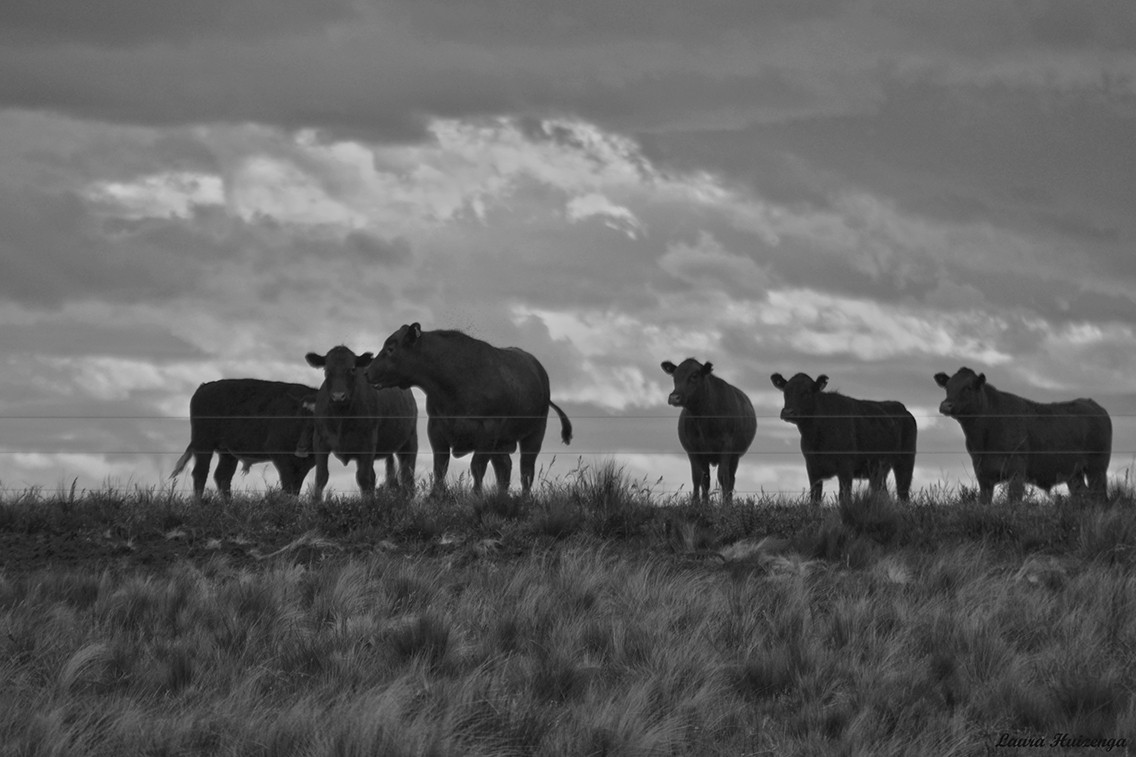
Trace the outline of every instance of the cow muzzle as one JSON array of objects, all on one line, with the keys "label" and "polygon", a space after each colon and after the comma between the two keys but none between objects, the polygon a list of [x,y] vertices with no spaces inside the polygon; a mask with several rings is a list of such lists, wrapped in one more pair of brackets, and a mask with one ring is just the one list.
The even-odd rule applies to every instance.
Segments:
[{"label": "cow muzzle", "polygon": [[780,419],[788,423],[797,424],[800,420],[800,416],[795,411],[785,408],[780,412]]},{"label": "cow muzzle", "polygon": [[343,391],[344,392],[330,392],[330,399],[333,403],[340,404],[346,403],[349,399],[349,396],[347,392]]},{"label": "cow muzzle", "polygon": [[668,396],[668,404],[672,406],[682,407],[684,403],[681,395],[676,392],[672,393]]},{"label": "cow muzzle", "polygon": [[940,413],[949,416],[953,415],[954,411],[953,404],[949,400],[945,400],[940,404],[939,409]]}]

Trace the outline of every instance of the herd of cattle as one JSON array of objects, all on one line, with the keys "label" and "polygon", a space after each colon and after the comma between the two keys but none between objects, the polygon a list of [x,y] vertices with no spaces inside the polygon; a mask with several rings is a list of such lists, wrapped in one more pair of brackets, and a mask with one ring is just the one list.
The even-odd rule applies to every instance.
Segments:
[{"label": "herd of cattle", "polygon": [[[317,468],[313,497],[319,500],[327,483],[329,454],[356,466],[356,482],[364,495],[375,491],[374,459],[385,459],[387,485],[413,489],[417,444],[417,405],[409,388],[418,387],[426,394],[427,433],[434,456],[434,488],[443,488],[450,457],[470,454],[473,490],[480,491],[488,464],[492,464],[499,489],[509,489],[513,453],[519,447],[522,490],[529,493],[551,408],[559,415],[563,443],[570,443],[573,427],[564,412],[551,401],[548,375],[537,359],[519,348],[499,348],[455,330],[423,331],[417,322],[389,335],[377,357],[338,346],[323,355],[308,353],[306,362],[325,371],[321,387],[253,379],[220,380],[201,385],[190,401],[191,440],[170,477],[178,475],[192,457],[195,495],[203,496],[213,453],[220,455],[213,480],[227,498],[238,463],[273,462],[283,491],[297,496],[308,471]],[[1064,482],[1072,492],[1105,496],[1112,434],[1110,415],[1091,398],[1041,404],[995,388],[965,366],[951,376],[938,372],[933,379],[947,391],[939,411],[960,423],[983,503],[991,501],[995,484],[1008,482],[1019,490],[1026,482],[1047,490]],[[915,419],[901,402],[862,400],[824,391],[828,377],[797,374],[788,380],[776,372],[770,380],[785,396],[780,418],[797,426],[813,501],[821,499],[824,479],[838,478],[840,498],[850,497],[853,479],[867,479],[871,492],[885,492],[888,473],[894,472],[899,499],[908,500],[915,458],[917,430]],[[731,498],[739,461],[756,436],[756,413],[746,394],[713,374],[711,364],[688,359],[678,365],[666,360],[661,367],[675,381],[668,403],[680,407],[678,438],[690,461],[694,500],[708,499],[711,467],[715,467],[724,499]]]}]

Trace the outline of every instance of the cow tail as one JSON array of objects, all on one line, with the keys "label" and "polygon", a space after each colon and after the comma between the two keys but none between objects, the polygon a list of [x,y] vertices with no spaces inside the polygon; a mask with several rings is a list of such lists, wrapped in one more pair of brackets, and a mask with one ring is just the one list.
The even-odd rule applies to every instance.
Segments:
[{"label": "cow tail", "polygon": [[556,412],[559,416],[562,428],[562,441],[566,444],[570,444],[572,437],[572,424],[564,412],[554,403],[550,401],[549,404]]},{"label": "cow tail", "polygon": [[190,445],[179,459],[175,465],[175,467],[169,477],[172,479],[177,477],[182,471],[189,460],[193,457],[194,451],[192,445]]}]

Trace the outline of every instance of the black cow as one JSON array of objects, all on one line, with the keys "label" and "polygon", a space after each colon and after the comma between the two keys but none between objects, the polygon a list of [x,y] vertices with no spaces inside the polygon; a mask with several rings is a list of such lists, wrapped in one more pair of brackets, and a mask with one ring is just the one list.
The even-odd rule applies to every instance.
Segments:
[{"label": "black cow", "polygon": [[[317,471],[313,498],[319,500],[328,481],[328,457],[332,452],[343,464],[356,463],[356,481],[364,497],[373,495],[376,483],[374,461],[376,457],[386,459],[386,482],[388,486],[400,485],[408,491],[413,489],[417,447],[417,405],[411,391],[400,389],[375,390],[366,382],[362,371],[371,361],[371,352],[357,356],[346,346],[336,346],[325,355],[307,353],[306,360],[312,366],[324,369],[325,379],[316,396],[314,409],[315,427],[313,443]],[[394,475],[396,455],[398,459],[398,476]]]},{"label": "black cow", "polygon": [[1029,483],[1048,491],[1056,484],[1067,483],[1071,494],[1088,491],[1102,497],[1107,495],[1107,471],[1111,455],[1112,425],[1107,411],[1093,400],[1082,398],[1064,402],[1040,403],[997,389],[986,382],[985,376],[963,366],[952,376],[940,372],[934,376],[936,383],[948,393],[940,406],[940,412],[957,420],[962,428],[980,492],[980,501],[990,503],[996,483],[1010,482],[1012,494],[1020,498],[1024,484]]},{"label": "black cow", "polygon": [[677,366],[668,360],[661,364],[663,371],[674,378],[674,390],[668,397],[668,404],[682,408],[678,423],[679,440],[690,461],[693,486],[692,499],[707,501],[709,496],[711,466],[718,466],[718,479],[725,502],[732,498],[737,468],[741,457],[749,448],[756,434],[757,425],[755,412],[751,402],[745,393],[713,374],[711,363],[700,363],[691,357]]},{"label": "black cow", "polygon": [[839,496],[842,502],[850,499],[853,479],[868,479],[870,491],[874,494],[887,491],[886,479],[889,471],[894,471],[898,498],[903,501],[908,501],[916,451],[917,426],[914,418],[902,403],[895,401],[877,401],[856,399],[833,392],[823,392],[829,377],[820,374],[815,381],[802,372],[787,381],[779,372],[771,375],[772,384],[784,393],[784,406],[780,414],[781,419],[798,427],[810,485],[810,499],[819,503],[823,493],[823,480],[836,476],[839,482]]},{"label": "black cow", "polygon": [[287,494],[298,495],[304,479],[315,463],[294,455],[297,444],[312,433],[312,416],[303,404],[316,394],[316,389],[299,384],[245,378],[220,380],[201,384],[190,400],[191,441],[169,477],[178,476],[192,456],[195,460],[193,475],[195,496],[200,500],[204,491],[213,453],[221,456],[213,477],[216,485],[226,499],[231,498],[231,482],[239,461],[243,462],[246,470],[253,463],[272,462],[278,471],[281,487]]},{"label": "black cow", "polygon": [[561,420],[563,442],[568,444],[573,430],[566,414],[550,400],[549,377],[537,358],[518,348],[498,348],[456,330],[423,331],[418,323],[403,326],[385,340],[382,350],[367,369],[367,379],[377,386],[407,388],[415,385],[425,391],[428,416],[428,434],[434,454],[434,489],[443,489],[451,452],[456,458],[472,452],[471,470],[474,491],[480,491],[487,466],[491,461],[500,492],[508,491],[512,467],[510,456],[519,446],[522,490],[528,494],[535,476],[535,462],[542,446],[550,406]]}]

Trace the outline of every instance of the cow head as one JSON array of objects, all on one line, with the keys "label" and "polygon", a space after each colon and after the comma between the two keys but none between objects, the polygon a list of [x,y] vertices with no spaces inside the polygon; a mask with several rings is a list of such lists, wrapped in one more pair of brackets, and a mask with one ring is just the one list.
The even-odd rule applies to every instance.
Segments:
[{"label": "cow head", "polygon": [[780,415],[781,419],[790,423],[797,424],[816,415],[816,406],[817,396],[827,385],[828,378],[825,374],[818,376],[815,380],[806,374],[800,372],[787,381],[780,373],[771,374],[771,381],[775,387],[781,390],[784,396],[784,405]]},{"label": "cow head", "polygon": [[985,374],[978,374],[966,367],[962,367],[952,377],[941,371],[934,376],[936,383],[946,390],[947,395],[940,405],[940,413],[949,416],[964,416],[982,413],[985,404],[983,390],[986,385]]},{"label": "cow head", "polygon": [[307,362],[314,367],[323,368],[325,379],[324,384],[330,405],[334,407],[342,407],[350,404],[356,387],[357,371],[368,366],[373,356],[369,352],[358,356],[345,346],[339,345],[323,356],[313,352],[306,355]]},{"label": "cow head", "polygon": [[365,376],[368,382],[377,388],[394,387],[405,389],[412,385],[406,370],[406,360],[413,352],[422,332],[420,324],[416,322],[401,327],[386,339],[381,350],[367,368]]},{"label": "cow head", "polygon": [[672,376],[674,381],[674,389],[668,397],[668,403],[673,406],[682,407],[688,407],[702,389],[705,378],[711,374],[713,366],[710,362],[703,364],[692,358],[688,358],[677,366],[669,361],[664,361],[661,366],[665,373]]}]

